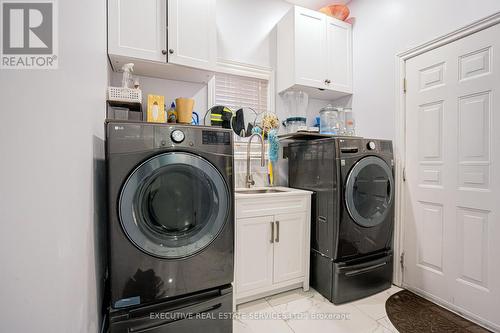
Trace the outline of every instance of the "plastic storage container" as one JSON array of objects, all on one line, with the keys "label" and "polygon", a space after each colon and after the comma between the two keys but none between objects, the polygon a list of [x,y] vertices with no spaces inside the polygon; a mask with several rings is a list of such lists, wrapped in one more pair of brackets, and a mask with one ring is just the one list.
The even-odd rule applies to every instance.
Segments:
[{"label": "plastic storage container", "polygon": [[282,123],[286,130],[287,135],[288,134],[293,133],[300,131],[307,131],[306,117],[290,117],[283,121]]},{"label": "plastic storage container", "polygon": [[338,110],[330,104],[320,110],[320,134],[330,134],[335,135],[339,134],[341,128],[341,124]]}]

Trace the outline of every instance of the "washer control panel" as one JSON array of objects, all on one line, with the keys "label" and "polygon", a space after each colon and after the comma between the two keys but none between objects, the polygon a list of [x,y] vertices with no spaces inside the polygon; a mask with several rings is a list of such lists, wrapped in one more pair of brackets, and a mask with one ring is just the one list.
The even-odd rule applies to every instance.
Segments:
[{"label": "washer control panel", "polygon": [[369,141],[367,144],[367,149],[370,150],[374,150],[376,149],[376,145],[374,141]]},{"label": "washer control panel", "polygon": [[202,135],[202,142],[205,146],[205,144],[212,145],[230,145],[231,143],[231,133],[226,131],[221,131],[203,130]]},{"label": "washer control panel", "polygon": [[184,141],[185,137],[185,135],[183,131],[177,129],[172,131],[170,136],[173,142],[176,143],[181,143]]}]

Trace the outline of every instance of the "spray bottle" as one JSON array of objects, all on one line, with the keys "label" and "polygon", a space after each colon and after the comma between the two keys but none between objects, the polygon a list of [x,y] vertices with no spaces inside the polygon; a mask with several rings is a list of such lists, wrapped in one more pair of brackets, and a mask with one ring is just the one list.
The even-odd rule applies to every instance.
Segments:
[{"label": "spray bottle", "polygon": [[122,85],[123,88],[130,88],[130,83],[132,80],[132,75],[134,64],[132,63],[127,63],[123,65],[122,70],[123,70]]}]

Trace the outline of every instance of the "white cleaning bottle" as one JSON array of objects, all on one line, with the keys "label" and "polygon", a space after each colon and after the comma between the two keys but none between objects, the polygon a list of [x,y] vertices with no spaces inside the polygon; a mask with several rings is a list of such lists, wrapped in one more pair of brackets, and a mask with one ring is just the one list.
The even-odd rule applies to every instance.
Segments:
[{"label": "white cleaning bottle", "polygon": [[134,64],[132,63],[127,63],[123,65],[122,70],[123,70],[122,85],[123,88],[130,88],[130,84],[132,80],[132,75]]}]

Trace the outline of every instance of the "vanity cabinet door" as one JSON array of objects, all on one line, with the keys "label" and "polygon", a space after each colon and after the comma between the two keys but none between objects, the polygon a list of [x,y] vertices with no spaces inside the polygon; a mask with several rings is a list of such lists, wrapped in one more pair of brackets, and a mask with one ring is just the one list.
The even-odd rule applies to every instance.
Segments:
[{"label": "vanity cabinet door", "polygon": [[306,240],[305,226],[306,220],[306,213],[281,214],[275,215],[274,219],[275,223],[274,254],[274,275],[273,282],[277,283],[297,278],[302,278],[305,274]]},{"label": "vanity cabinet door", "polygon": [[273,216],[265,216],[261,217],[257,217],[238,219],[236,228],[237,232],[236,239],[236,286],[238,294],[251,290],[268,287],[273,284]]}]

